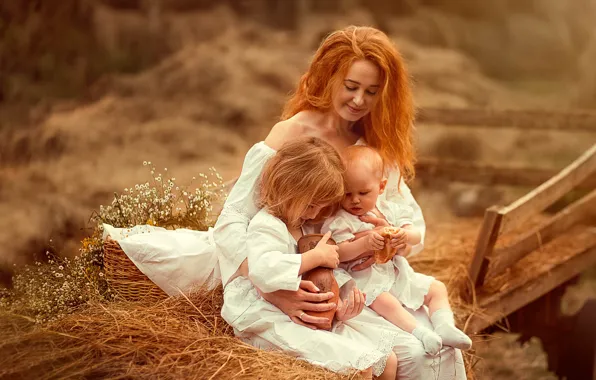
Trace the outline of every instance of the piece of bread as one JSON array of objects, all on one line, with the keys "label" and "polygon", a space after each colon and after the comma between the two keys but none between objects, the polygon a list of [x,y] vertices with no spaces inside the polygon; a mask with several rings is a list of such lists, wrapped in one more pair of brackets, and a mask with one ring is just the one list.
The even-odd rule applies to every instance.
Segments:
[{"label": "piece of bread", "polygon": [[[321,293],[331,292],[335,293],[333,297],[325,302],[338,304],[339,296],[339,287],[333,273],[333,270],[329,268],[317,267],[307,272],[302,275],[302,280],[312,281]],[[299,253],[304,253],[314,248],[323,236],[322,234],[309,234],[301,237],[298,242],[298,247]],[[306,314],[317,317],[325,317],[329,319],[329,323],[315,325],[318,329],[331,330],[336,310],[333,309],[325,312],[304,311]],[[327,242],[327,244],[336,245],[335,241],[330,238]]]},{"label": "piece of bread", "polygon": [[392,248],[390,242],[391,238],[391,234],[396,234],[400,229],[396,227],[386,226],[380,233],[381,236],[384,237],[385,243],[384,248],[380,250],[376,250],[374,253],[376,263],[382,264],[387,262],[392,259],[395,254],[397,250]]}]

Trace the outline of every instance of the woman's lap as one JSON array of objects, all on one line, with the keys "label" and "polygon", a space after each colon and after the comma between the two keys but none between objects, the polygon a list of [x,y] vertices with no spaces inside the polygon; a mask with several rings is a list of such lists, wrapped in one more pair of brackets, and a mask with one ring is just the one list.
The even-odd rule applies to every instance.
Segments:
[{"label": "woman's lap", "polygon": [[[364,370],[370,367],[383,368],[387,357],[391,352],[393,345],[380,345],[382,333],[392,334],[392,339],[397,336],[393,330],[378,328],[372,325],[360,325],[356,323],[337,324],[332,332],[321,330],[313,330],[295,323],[277,308],[259,296],[250,282],[244,278],[237,278],[227,285],[224,294],[224,305],[221,314],[227,322],[234,327],[236,336],[245,342],[259,348],[269,350],[280,350],[336,372],[348,372],[353,369]],[[373,339],[367,334],[368,332],[379,339]]]}]

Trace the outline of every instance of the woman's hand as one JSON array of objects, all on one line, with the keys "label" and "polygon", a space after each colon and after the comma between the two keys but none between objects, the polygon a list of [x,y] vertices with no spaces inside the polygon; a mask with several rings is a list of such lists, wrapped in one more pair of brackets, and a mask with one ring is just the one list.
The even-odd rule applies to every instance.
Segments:
[{"label": "woman's hand", "polygon": [[353,318],[361,313],[365,305],[365,296],[355,285],[349,292],[348,297],[342,301],[340,297],[339,304],[335,316],[338,321],[346,321]]},{"label": "woman's hand", "polygon": [[332,310],[338,306],[334,303],[329,303],[323,302],[330,299],[334,296],[334,292],[319,293],[320,290],[310,281],[301,280],[298,291],[280,290],[268,293],[263,293],[257,289],[259,293],[264,299],[280,309],[284,313],[290,317],[293,322],[313,329],[317,328],[313,324],[322,324],[330,322],[328,318],[320,317],[314,317],[306,314],[306,311],[311,311],[322,312]]},{"label": "woman's hand", "polygon": [[319,260],[319,266],[325,267],[333,269],[337,268],[339,264],[339,254],[338,252],[339,246],[327,244],[327,242],[331,236],[331,232],[327,232],[321,239],[313,249],[313,251],[317,253]]}]

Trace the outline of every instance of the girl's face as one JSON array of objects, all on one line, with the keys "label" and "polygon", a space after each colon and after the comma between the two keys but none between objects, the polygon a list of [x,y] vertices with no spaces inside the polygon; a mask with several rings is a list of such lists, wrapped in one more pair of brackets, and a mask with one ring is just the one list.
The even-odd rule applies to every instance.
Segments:
[{"label": "girl's face", "polygon": [[380,72],[377,66],[368,60],[358,60],[353,63],[342,83],[333,96],[333,106],[335,110],[342,119],[353,122],[357,121],[369,113],[377,100],[380,89]]},{"label": "girl's face", "polygon": [[327,206],[328,205],[309,205],[302,215],[300,219],[304,222],[303,223],[316,218],[323,208]]}]

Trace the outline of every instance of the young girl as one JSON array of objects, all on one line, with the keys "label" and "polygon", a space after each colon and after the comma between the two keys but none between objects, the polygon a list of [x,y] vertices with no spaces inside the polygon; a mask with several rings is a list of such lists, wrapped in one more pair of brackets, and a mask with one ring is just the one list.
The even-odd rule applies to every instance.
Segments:
[{"label": "young girl", "polygon": [[[260,180],[258,202],[262,208],[250,222],[248,230],[248,255],[249,279],[241,276],[236,278],[225,288],[222,316],[234,328],[236,335],[246,342],[260,348],[282,350],[287,353],[337,372],[361,370],[369,379],[373,374],[383,379],[395,379],[398,361],[392,349],[398,338],[397,332],[382,326],[370,311],[360,314],[349,320],[341,312],[336,315],[338,321],[331,331],[317,330],[295,323],[288,316],[262,298],[255,287],[265,293],[281,290],[298,290],[302,274],[318,266],[335,268],[339,265],[338,247],[324,244],[330,233],[313,249],[302,254],[297,254],[297,241],[304,233],[305,223],[317,217],[321,210],[340,201],[344,194],[343,175],[344,169],[339,155],[331,146],[320,139],[312,137],[287,143],[267,162]],[[340,287],[350,278],[346,273],[339,270],[335,273]]]},{"label": "young girl", "polygon": [[[366,304],[387,320],[418,338],[429,354],[437,354],[443,345],[464,349],[471,348],[471,340],[454,325],[453,313],[450,308],[446,286],[432,277],[414,272],[403,256],[411,246],[421,242],[421,232],[412,225],[412,209],[407,205],[382,200],[379,196],[385,189],[388,180],[384,176],[383,160],[376,150],[366,146],[354,146],[344,149],[343,158],[346,167],[345,178],[345,195],[341,203],[342,209],[324,223],[322,232],[331,232],[334,240],[338,242],[340,261],[350,261],[366,251],[383,249],[385,242],[383,237],[376,230],[356,240],[355,234],[373,229],[373,225],[361,221],[360,217],[368,214],[386,220],[390,226],[400,227],[398,232],[391,234],[390,246],[398,253],[393,259],[383,264],[377,263],[364,271],[350,272],[358,287],[367,295]],[[403,308],[402,304],[415,311],[423,305],[428,306],[434,331],[418,324],[413,316]]]}]

